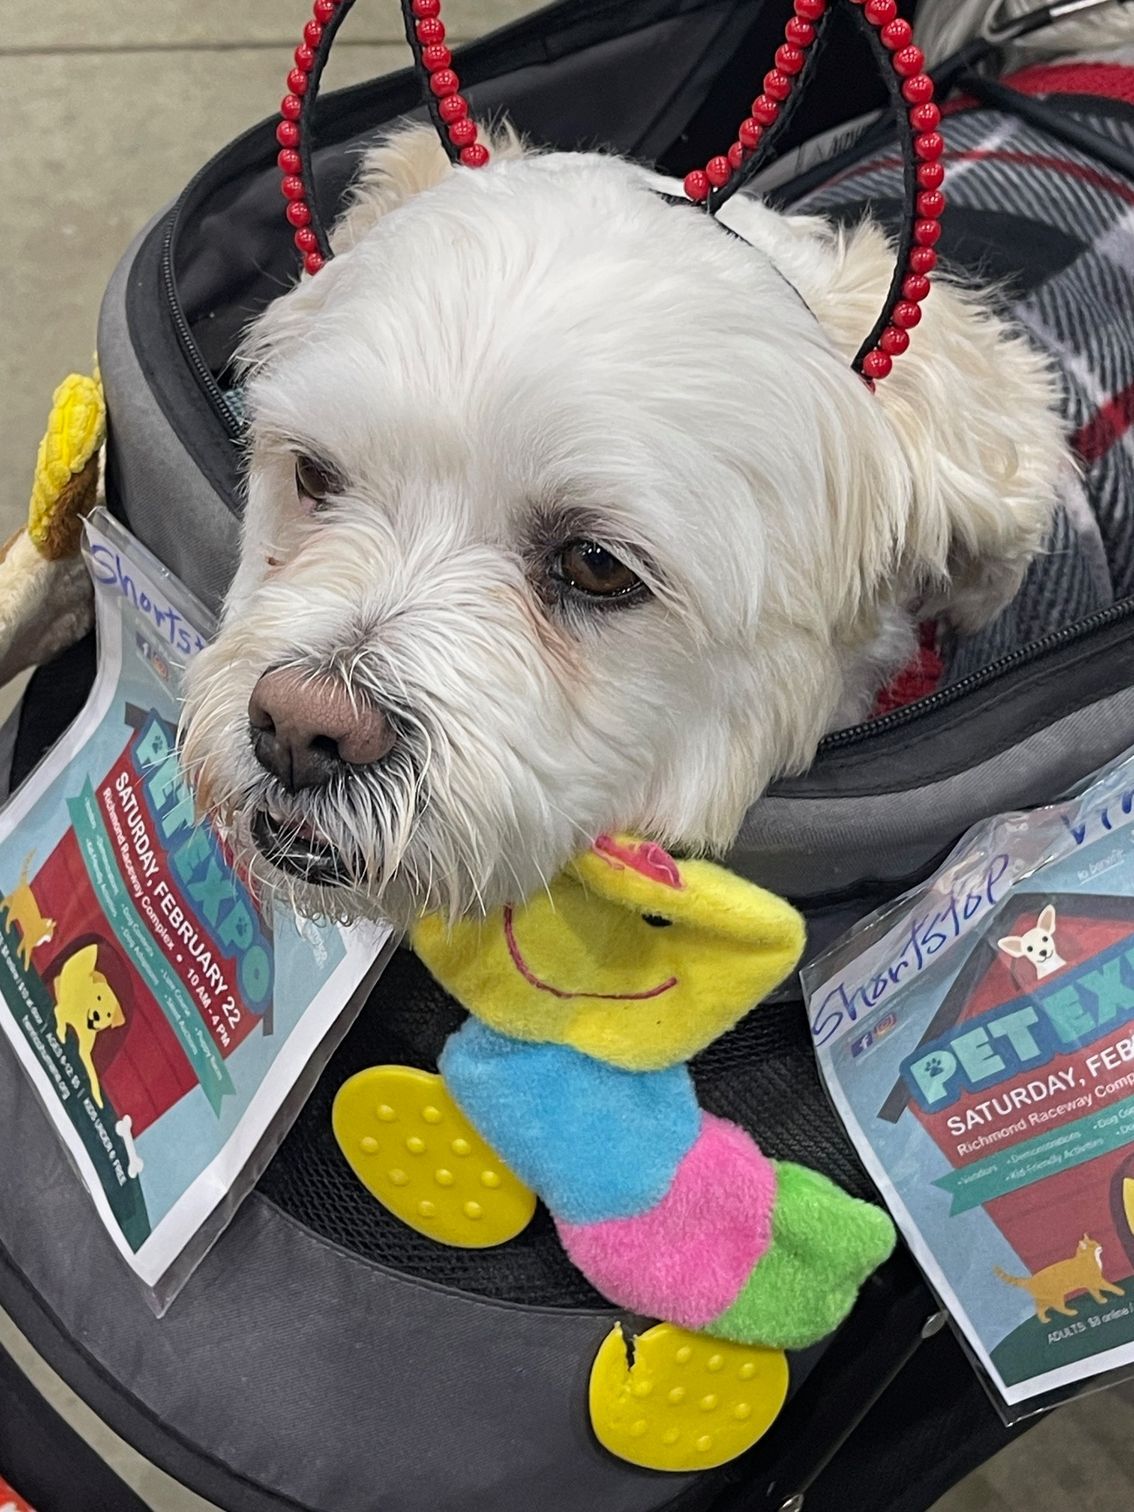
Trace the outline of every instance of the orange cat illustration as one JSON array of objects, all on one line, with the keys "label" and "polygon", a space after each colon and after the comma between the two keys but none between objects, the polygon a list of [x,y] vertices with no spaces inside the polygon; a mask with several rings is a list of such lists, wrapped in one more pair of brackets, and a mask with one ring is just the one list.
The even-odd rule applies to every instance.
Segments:
[{"label": "orange cat illustration", "polygon": [[1067,1304],[1068,1296],[1086,1290],[1097,1304],[1104,1302],[1107,1295],[1123,1296],[1123,1289],[1105,1280],[1102,1270],[1102,1246],[1086,1234],[1078,1242],[1075,1254],[1072,1258],[1048,1266],[1029,1277],[1016,1277],[1008,1274],[999,1267],[994,1267],[994,1273],[1002,1281],[1027,1291],[1031,1295],[1040,1323],[1049,1324],[1051,1310],[1070,1317],[1078,1316]]}]

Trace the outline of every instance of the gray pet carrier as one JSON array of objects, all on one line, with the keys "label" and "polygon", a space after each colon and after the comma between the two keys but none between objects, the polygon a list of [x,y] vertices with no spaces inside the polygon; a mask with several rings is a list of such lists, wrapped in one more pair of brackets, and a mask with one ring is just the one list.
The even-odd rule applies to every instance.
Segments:
[{"label": "gray pet carrier", "polygon": [[[112,1249],[11,1053],[0,1047],[0,1302],[50,1363],[131,1445],[227,1512],[604,1512],[798,1507],[804,1491],[810,1512],[918,1512],[1007,1438],[948,1330],[933,1332],[934,1302],[901,1253],[868,1285],[852,1318],[828,1346],[794,1362],[792,1399],[773,1431],[743,1459],[710,1474],[669,1477],[629,1467],[600,1450],[587,1425],[585,1379],[613,1314],[566,1261],[545,1213],[513,1244],[485,1253],[445,1250],[410,1232],[373,1203],[345,1168],[331,1134],[330,1100],[347,1075],[378,1062],[431,1066],[461,1012],[404,952],[396,956],[254,1193],[163,1320],[153,1319]],[[807,776],[780,784],[751,810],[733,858],[737,868],[802,906],[817,945],[929,871],[971,822],[994,812],[1054,799],[1134,741],[1134,604],[1126,600],[1003,657],[917,704],[827,740]],[[217,604],[233,567],[240,521],[240,419],[226,399],[234,344],[249,319],[293,273],[293,251],[281,228],[274,119],[227,145],[131,246],[106,292],[97,343],[110,420],[107,484],[110,508],[204,600]],[[679,175],[705,161],[741,118],[791,9],[785,0],[565,0],[467,49],[460,68],[479,115],[501,107],[534,140],[568,148],[598,140]],[[693,1067],[703,1104],[748,1126],[771,1156],[811,1163],[862,1195],[869,1185],[819,1090],[798,990],[790,988],[704,1054]],[[313,168],[325,209],[341,197],[361,142],[419,104],[409,71],[322,98]],[[35,675],[15,728],[10,780],[17,784],[80,706],[94,666],[87,641]],[[834,16],[829,88],[798,112],[787,145],[880,106],[857,31]],[[109,1502],[88,1500],[62,1446],[56,1463],[0,1413],[0,1463],[43,1512],[116,1512]]]}]

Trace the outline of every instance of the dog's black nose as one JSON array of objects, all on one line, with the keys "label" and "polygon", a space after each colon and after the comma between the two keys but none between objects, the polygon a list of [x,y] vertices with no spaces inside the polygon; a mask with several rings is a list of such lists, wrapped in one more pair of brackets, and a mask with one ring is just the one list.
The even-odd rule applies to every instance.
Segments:
[{"label": "dog's black nose", "polygon": [[337,680],[314,678],[300,670],[284,668],[266,672],[255,685],[248,707],[251,740],[257,760],[291,792],[324,785],[345,768],[374,764],[390,752],[397,737],[381,708],[355,697]]}]

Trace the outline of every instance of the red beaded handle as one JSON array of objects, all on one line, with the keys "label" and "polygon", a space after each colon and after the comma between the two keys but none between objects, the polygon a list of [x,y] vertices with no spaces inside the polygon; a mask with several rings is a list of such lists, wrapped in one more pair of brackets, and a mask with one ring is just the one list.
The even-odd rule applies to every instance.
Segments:
[{"label": "red beaded handle", "polygon": [[[910,214],[902,234],[896,268],[881,316],[854,359],[854,368],[871,385],[891,373],[893,358],[906,350],[929,289],[945,203],[939,109],[933,100],[934,87],[908,22],[898,16],[897,0],[850,0],[864,23],[896,109],[903,118],[902,143]],[[759,93],[727,154],[715,156],[684,179],[685,195],[712,215],[755,174],[799,99],[801,82],[835,0],[794,0],[794,13]],[[289,73],[277,133],[286,214],[308,273],[318,272],[332,252],[311,196],[310,123],[319,80],[334,35],[355,0],[316,0]],[[480,142],[447,47],[440,0],[401,0],[406,33],[433,122],[451,161],[476,169],[489,161],[489,150]]]},{"label": "red beaded handle", "polygon": [[[277,160],[282,175],[281,190],[287,202],[286,216],[308,273],[318,272],[332,253],[326,234],[313,204],[310,152],[311,119],[319,81],[333,38],[355,0],[314,0],[312,18],[306,23],[301,44],[296,48],[276,131],[280,149]],[[460,92],[460,79],[451,66],[451,52],[445,44],[445,26],[440,18],[441,0],[400,0],[406,32],[431,115],[451,161],[476,169],[489,161],[489,151],[478,139],[478,128],[469,115],[468,102]]]},{"label": "red beaded handle", "polygon": [[[896,108],[904,118],[902,137],[909,215],[901,239],[897,264],[882,313],[854,360],[854,368],[871,384],[891,373],[893,358],[908,350],[911,329],[921,321],[920,306],[931,290],[929,275],[936,265],[941,216],[945,208],[943,154],[944,142],[937,128],[941,119],[931,78],[924,70],[924,55],[914,43],[911,25],[899,16],[896,0],[850,0],[865,24]],[[785,41],[776,51],[774,64],[727,154],[716,156],[684,178],[686,195],[714,214],[764,163],[770,142],[781,131],[800,92],[797,87],[831,10],[831,0],[794,0],[794,14],[785,27]]]}]

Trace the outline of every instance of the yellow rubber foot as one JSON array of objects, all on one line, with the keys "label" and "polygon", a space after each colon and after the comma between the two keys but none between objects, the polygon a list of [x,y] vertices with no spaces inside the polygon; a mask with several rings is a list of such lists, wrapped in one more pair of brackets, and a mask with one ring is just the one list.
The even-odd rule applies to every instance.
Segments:
[{"label": "yellow rubber foot", "polygon": [[507,1242],[523,1231],[533,1216],[536,1199],[477,1132],[452,1099],[438,1075],[401,1065],[368,1068],[345,1081],[335,1097],[331,1118],[335,1137],[352,1170],[371,1194],[409,1227],[451,1247],[486,1248]]},{"label": "yellow rubber foot", "polygon": [[786,1398],[790,1373],[783,1351],[735,1344],[660,1323],[633,1339],[633,1364],[628,1360],[627,1341],[621,1324],[616,1325],[600,1347],[592,1367],[589,1389],[589,1406],[592,1428],[603,1447],[624,1461],[648,1469],[689,1473],[729,1463],[759,1440],[778,1417]]}]

